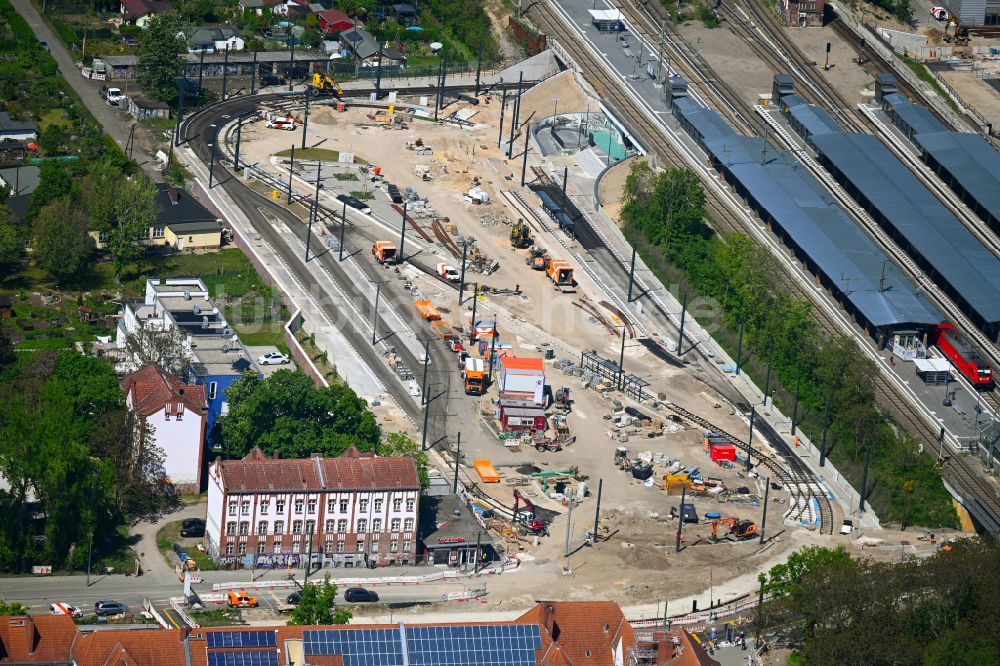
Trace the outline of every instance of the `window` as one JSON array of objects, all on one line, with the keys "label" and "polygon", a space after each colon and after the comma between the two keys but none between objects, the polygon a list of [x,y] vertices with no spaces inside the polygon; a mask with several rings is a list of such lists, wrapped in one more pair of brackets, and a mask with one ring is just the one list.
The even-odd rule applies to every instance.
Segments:
[{"label": "window", "polygon": [[372,520],[372,531],[377,533],[381,531],[382,527],[382,520],[378,518]]},{"label": "window", "polygon": [[407,499],[406,504],[406,511],[410,512],[414,511],[415,507],[415,500],[411,498],[412,499]]},{"label": "window", "polygon": [[390,542],[390,552],[394,553],[398,551],[398,542],[394,540]]},{"label": "window", "polygon": [[292,543],[292,553],[295,554],[299,553],[300,551],[301,546],[300,542],[296,541]]},{"label": "window", "polygon": [[391,532],[397,532],[400,530],[401,520],[398,518],[393,518],[391,522]]},{"label": "window", "polygon": [[327,553],[331,553],[333,550],[334,542],[332,541],[326,541],[324,547],[324,552]]},{"label": "window", "polygon": [[347,528],[348,522],[345,518],[337,521],[337,533],[347,533]]},{"label": "window", "polygon": [[375,512],[382,512],[382,508],[383,500],[380,498],[374,500],[373,504],[373,508]]},{"label": "window", "polygon": [[250,500],[244,500],[241,504],[241,515],[250,515]]},{"label": "window", "polygon": [[208,394],[207,399],[210,400],[215,400],[217,395],[218,382],[209,382]]},{"label": "window", "polygon": [[347,513],[349,504],[347,499],[341,499],[339,503],[339,509],[341,513]]},{"label": "window", "polygon": [[414,528],[414,518],[406,518],[404,525],[404,531],[411,532]]},{"label": "window", "polygon": [[260,513],[263,514],[267,514],[269,510],[269,501],[265,500],[262,500],[259,505]]},{"label": "window", "polygon": [[408,541],[408,540],[403,542],[403,551],[407,554],[410,550],[410,541]]},{"label": "window", "polygon": [[225,548],[226,555],[231,556],[234,552],[234,547],[232,543],[226,545],[226,550]]},{"label": "window", "polygon": [[267,527],[268,525],[266,521],[259,521],[257,528],[257,535],[267,535]]},{"label": "window", "polygon": [[358,553],[363,553],[365,550],[365,546],[366,544],[364,539],[363,538],[359,538],[357,542],[357,544],[356,549]]},{"label": "window", "polygon": [[264,541],[260,541],[257,545],[257,553],[260,554],[264,554],[265,552],[266,544]]},{"label": "window", "polygon": [[230,500],[228,507],[228,511],[229,515],[233,515],[237,513],[238,505],[237,500]]},{"label": "window", "polygon": [[379,548],[379,545],[377,541],[376,541],[371,544],[371,552],[378,552]]},{"label": "window", "polygon": [[239,535],[247,535],[249,532],[249,522],[244,521],[239,523]]},{"label": "window", "polygon": [[315,531],[315,520],[307,520],[306,523],[306,534],[313,534]]},{"label": "window", "polygon": [[328,500],[327,505],[327,513],[331,513],[335,512],[336,505],[336,501],[331,499],[332,500]]},{"label": "window", "polygon": [[100,231],[99,234],[99,242],[104,243],[105,243],[109,240],[110,236],[109,232],[105,231]]},{"label": "window", "polygon": [[308,502],[308,513],[315,513],[317,509],[317,500],[311,498]]},{"label": "window", "polygon": [[392,509],[397,512],[401,510],[402,506],[402,499],[400,498],[397,498],[393,499]]},{"label": "window", "polygon": [[365,533],[367,530],[367,519],[359,519],[357,522],[357,532],[361,533]]},{"label": "window", "polygon": [[336,552],[339,553],[343,553],[345,549],[345,543],[342,541],[338,541],[336,547]]},{"label": "window", "polygon": [[239,555],[245,555],[246,553],[246,543],[240,543],[238,547],[238,551]]},{"label": "window", "polygon": [[281,544],[280,540],[276,540],[273,545],[273,554],[277,555],[281,553]]},{"label": "window", "polygon": [[302,513],[303,509],[303,504],[304,504],[303,500],[295,500],[294,503],[294,512],[298,514]]},{"label": "window", "polygon": [[327,520],[325,523],[325,527],[324,531],[327,533],[333,533],[335,529],[335,520]]},{"label": "window", "polygon": [[226,532],[227,536],[231,536],[236,534],[236,522],[228,522],[226,528]]},{"label": "window", "polygon": [[291,524],[293,525],[292,530],[292,534],[301,534],[302,530],[303,522],[300,520],[296,520]]},{"label": "window", "polygon": [[277,500],[276,503],[276,510],[278,514],[284,513],[285,509],[285,500]]},{"label": "window", "polygon": [[276,521],[274,524],[274,534],[278,535],[284,533],[284,521]]},{"label": "window", "polygon": [[366,513],[368,510],[368,500],[366,499],[363,499],[359,500],[359,511],[362,513]]}]

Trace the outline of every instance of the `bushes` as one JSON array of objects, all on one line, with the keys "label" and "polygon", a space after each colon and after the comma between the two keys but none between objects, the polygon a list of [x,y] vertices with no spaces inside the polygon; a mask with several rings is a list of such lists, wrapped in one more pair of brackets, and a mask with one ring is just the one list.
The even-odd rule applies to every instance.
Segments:
[{"label": "bushes", "polygon": [[0,0],[0,13],[8,24],[16,40],[35,41],[36,37],[28,24],[14,9],[8,0]]},{"label": "bushes", "polygon": [[52,26],[56,31],[60,38],[67,47],[71,49],[73,45],[78,45],[81,41],[76,32],[62,21],[56,18],[51,18],[50,22]]}]

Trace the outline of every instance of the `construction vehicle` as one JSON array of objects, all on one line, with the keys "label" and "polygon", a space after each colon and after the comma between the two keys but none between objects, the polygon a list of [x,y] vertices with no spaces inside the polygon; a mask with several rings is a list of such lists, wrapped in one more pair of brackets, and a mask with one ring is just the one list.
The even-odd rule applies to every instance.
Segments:
[{"label": "construction vehicle", "polygon": [[483,359],[472,357],[467,357],[462,371],[464,381],[465,391],[467,395],[482,395],[485,391],[487,383],[486,369]]},{"label": "construction vehicle", "polygon": [[529,247],[528,255],[526,259],[526,264],[534,270],[543,271],[548,269],[550,261],[547,251],[536,246]]},{"label": "construction vehicle", "polygon": [[628,450],[622,446],[616,448],[614,456],[614,463],[617,468],[621,470],[627,469],[630,464],[628,456]]},{"label": "construction vehicle", "polygon": [[516,223],[511,226],[510,235],[510,241],[513,248],[518,249],[525,249],[530,247],[532,243],[530,228],[523,219],[519,219]]},{"label": "construction vehicle", "polygon": [[228,607],[233,608],[241,607],[254,608],[259,605],[257,599],[253,596],[249,594],[244,590],[235,591],[234,589],[228,592],[227,603]]},{"label": "construction vehicle", "polygon": [[546,271],[555,288],[565,293],[571,293],[576,291],[576,284],[573,278],[573,268],[569,262],[562,260],[551,260]]},{"label": "construction vehicle", "polygon": [[725,525],[728,529],[725,538],[731,541],[743,541],[751,539],[758,535],[758,526],[754,521],[746,519],[730,518],[717,518],[712,520],[711,527],[711,535],[708,540],[712,543],[718,542],[718,529],[719,525]]},{"label": "construction vehicle", "polygon": [[[609,533],[609,527],[602,521],[598,522],[597,536],[597,540],[607,539]],[[585,531],[585,540],[588,541],[594,537],[595,533],[593,524],[590,524]]]},{"label": "construction vehicle", "polygon": [[343,90],[339,83],[326,74],[317,72],[313,74],[311,87],[314,92],[330,94],[335,94],[339,99],[343,94]]},{"label": "construction vehicle", "polygon": [[377,240],[372,247],[372,253],[378,262],[382,264],[395,263],[398,251],[396,246],[391,241]]},{"label": "construction vehicle", "polygon": [[[540,536],[548,536],[548,530],[549,522],[540,517],[537,507],[525,496],[517,489],[515,488],[513,492],[514,497],[513,518],[522,534],[528,533]],[[523,501],[524,507],[518,506]]]}]

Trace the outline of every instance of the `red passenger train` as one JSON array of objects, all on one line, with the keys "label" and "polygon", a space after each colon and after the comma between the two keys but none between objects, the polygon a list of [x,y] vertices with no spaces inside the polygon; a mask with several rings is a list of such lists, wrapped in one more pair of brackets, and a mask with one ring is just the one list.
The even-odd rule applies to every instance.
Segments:
[{"label": "red passenger train", "polygon": [[945,323],[938,326],[936,345],[945,356],[949,359],[956,369],[978,389],[988,389],[993,387],[994,381],[991,368],[988,362],[976,348],[949,323]]}]

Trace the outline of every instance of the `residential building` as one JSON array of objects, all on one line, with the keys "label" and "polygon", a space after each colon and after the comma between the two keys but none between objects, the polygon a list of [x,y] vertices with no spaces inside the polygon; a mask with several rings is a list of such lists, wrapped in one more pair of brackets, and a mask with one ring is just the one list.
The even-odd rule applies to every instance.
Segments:
[{"label": "residential building", "polygon": [[120,366],[128,371],[136,369],[136,360],[124,357],[126,337],[145,327],[161,330],[177,329],[183,337],[186,360],[180,375],[183,383],[203,386],[208,410],[205,426],[207,439],[211,445],[211,432],[216,420],[229,410],[225,390],[247,371],[260,375],[260,369],[213,301],[209,297],[208,291],[201,279],[182,279],[148,280],[143,301],[125,301],[116,333],[116,346],[119,351]]},{"label": "residential building", "polygon": [[33,193],[37,187],[40,181],[40,169],[36,166],[19,166],[8,168],[0,169],[0,187],[5,186],[10,187],[12,197],[17,196],[29,195]]},{"label": "residential building", "polygon": [[152,441],[165,452],[164,471],[166,476],[180,492],[200,493],[205,449],[205,432],[208,411],[204,386],[183,384],[177,377],[152,364],[148,364],[121,380],[122,389],[126,392],[126,405],[141,416],[144,424],[152,427]]},{"label": "residential building", "polygon": [[38,129],[35,123],[28,121],[20,121],[12,120],[7,112],[0,110],[0,139],[5,140],[36,140],[38,133]]},{"label": "residential building", "polygon": [[[151,246],[165,246],[179,251],[203,249],[217,249],[222,245],[223,225],[216,215],[203,206],[190,192],[167,184],[159,183],[156,197],[157,211],[157,220],[155,225],[149,228],[143,239],[144,243]],[[104,233],[90,230],[89,235],[93,238],[98,249],[106,248]],[[0,170],[0,178],[4,171]]]},{"label": "residential building", "polygon": [[321,11],[316,14],[320,27],[325,33],[334,34],[349,30],[355,27],[355,21],[342,11],[335,9],[328,9],[330,10]]},{"label": "residential building", "polygon": [[12,162],[23,161],[27,155],[29,150],[27,145],[27,141],[23,140],[6,138],[0,138],[0,162]]},{"label": "residential building", "polygon": [[821,27],[825,24],[826,0],[777,0],[776,7],[784,20],[786,25],[792,27]]},{"label": "residential building", "polygon": [[236,29],[229,26],[216,26],[212,27],[200,27],[193,30],[187,41],[189,53],[207,53],[224,52],[228,49],[231,53],[241,51],[245,48],[245,43]]},{"label": "residential building", "polygon": [[347,50],[361,64],[373,64],[377,59],[377,55],[381,49],[383,67],[405,63],[405,58],[401,52],[396,49],[381,47],[371,34],[361,27],[355,27],[340,34],[340,40],[342,48]]},{"label": "residential building", "polygon": [[138,120],[157,118],[169,118],[169,105],[141,95],[135,95],[128,98],[128,104],[127,109],[130,115]]},{"label": "residential building", "polygon": [[126,24],[131,24],[143,28],[147,27],[148,23],[155,14],[169,11],[173,8],[171,2],[158,0],[122,0],[121,7],[122,22]]},{"label": "residential building", "polygon": [[[267,626],[202,628],[194,630],[170,629],[119,629],[105,626],[101,631],[82,633],[68,616],[0,617],[0,664],[53,664],[69,666],[197,666],[223,664],[323,665],[487,663],[502,666],[720,666],[685,629],[644,631],[639,637],[615,602],[542,602],[516,619],[508,620],[423,623],[403,621],[390,625],[363,624],[310,626]],[[7,625],[28,624],[38,631],[37,655],[26,651],[27,644],[8,642]]]},{"label": "residential building", "polygon": [[19,665],[36,664],[54,664],[70,666],[72,662],[71,650],[73,642],[79,635],[72,618],[67,615],[40,615],[36,616],[0,616],[0,665],[15,664]]},{"label": "residential building", "polygon": [[405,564],[416,563],[420,486],[414,459],[407,457],[380,457],[351,447],[338,458],[323,458],[319,453],[308,459],[268,458],[257,448],[241,460],[216,460],[209,469],[208,506],[205,537],[207,552],[215,559],[224,563],[243,562],[252,557],[256,566],[293,565],[311,555],[310,561],[325,566],[363,566],[371,562]]}]

